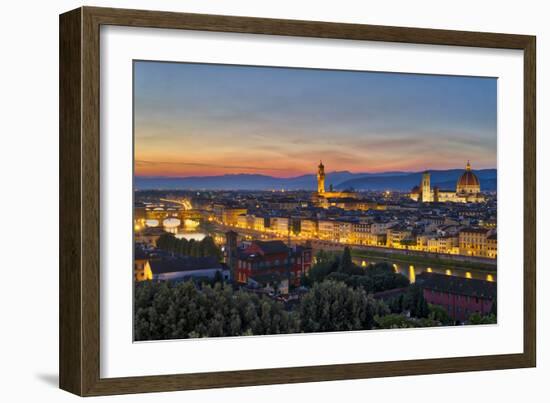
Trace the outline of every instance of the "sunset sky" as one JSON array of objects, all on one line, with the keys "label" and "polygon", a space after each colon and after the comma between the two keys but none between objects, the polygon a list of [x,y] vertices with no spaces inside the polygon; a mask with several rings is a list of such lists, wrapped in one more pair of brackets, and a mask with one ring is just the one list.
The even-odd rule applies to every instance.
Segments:
[{"label": "sunset sky", "polygon": [[497,79],[483,78],[322,70],[154,62],[134,62],[135,136],[135,174],[141,176],[198,176],[249,173],[285,177],[314,173],[321,158],[328,172],[345,170],[353,172],[416,171],[431,169],[463,168],[466,160],[470,160],[474,169],[496,168],[497,117],[496,113]]}]

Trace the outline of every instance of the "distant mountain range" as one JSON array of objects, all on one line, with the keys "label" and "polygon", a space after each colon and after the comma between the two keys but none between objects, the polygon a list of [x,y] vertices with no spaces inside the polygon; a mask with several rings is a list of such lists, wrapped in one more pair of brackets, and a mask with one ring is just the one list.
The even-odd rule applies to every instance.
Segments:
[{"label": "distant mountain range", "polygon": [[[290,178],[278,178],[266,175],[250,174],[231,174],[216,176],[178,177],[135,177],[134,187],[139,190],[163,189],[168,190],[184,189],[195,190],[270,190],[275,189],[296,190],[315,190],[317,186],[316,175],[311,174]],[[420,184],[422,172],[400,172],[368,173],[353,173],[346,171],[327,173],[325,181],[327,191],[331,183],[335,190],[353,189],[358,190],[379,190],[408,191],[414,186]],[[448,170],[431,170],[431,186],[438,186],[443,189],[455,189],[457,180],[465,169],[452,169]],[[474,171],[480,181],[482,191],[492,191],[496,190],[497,173],[496,169],[483,169]]]}]

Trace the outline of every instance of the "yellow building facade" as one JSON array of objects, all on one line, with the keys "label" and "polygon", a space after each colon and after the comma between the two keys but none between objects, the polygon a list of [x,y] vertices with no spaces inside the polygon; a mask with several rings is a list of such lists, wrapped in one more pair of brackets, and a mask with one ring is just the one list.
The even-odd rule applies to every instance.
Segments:
[{"label": "yellow building facade", "polygon": [[497,258],[497,240],[496,235],[493,231],[481,228],[466,228],[459,231],[458,242],[459,254],[464,255],[482,257]]}]

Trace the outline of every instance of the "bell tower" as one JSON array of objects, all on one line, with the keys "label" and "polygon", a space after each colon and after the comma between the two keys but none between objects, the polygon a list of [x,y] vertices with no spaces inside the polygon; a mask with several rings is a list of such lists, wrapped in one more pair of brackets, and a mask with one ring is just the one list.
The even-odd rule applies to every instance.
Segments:
[{"label": "bell tower", "polygon": [[317,175],[318,191],[317,189],[318,194],[324,194],[325,192],[325,177],[324,166],[321,160],[318,169]]},{"label": "bell tower", "polygon": [[430,180],[430,174],[428,171],[424,172],[422,176],[421,197],[421,201],[424,202],[432,202],[432,196]]}]

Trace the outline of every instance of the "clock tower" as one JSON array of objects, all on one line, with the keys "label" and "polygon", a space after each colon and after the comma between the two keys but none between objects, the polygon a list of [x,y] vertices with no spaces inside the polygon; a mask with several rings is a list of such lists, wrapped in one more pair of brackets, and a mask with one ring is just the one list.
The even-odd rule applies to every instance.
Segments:
[{"label": "clock tower", "polygon": [[321,160],[320,163],[318,167],[317,177],[318,189],[318,194],[324,194],[325,192],[325,177],[324,166]]}]

